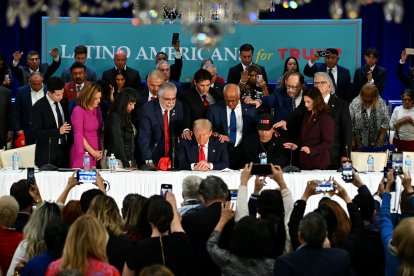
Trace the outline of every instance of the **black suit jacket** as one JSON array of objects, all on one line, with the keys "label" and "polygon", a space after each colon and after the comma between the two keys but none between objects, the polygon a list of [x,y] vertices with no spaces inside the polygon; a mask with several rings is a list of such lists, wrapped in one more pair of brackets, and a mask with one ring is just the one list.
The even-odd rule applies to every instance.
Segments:
[{"label": "black suit jacket", "polygon": [[170,67],[170,79],[175,81],[176,82],[180,82],[180,80],[183,64],[182,58],[180,59],[175,58],[175,62]]},{"label": "black suit jacket", "polygon": [[404,64],[401,64],[399,61],[398,63],[396,72],[399,80],[408,88],[414,89],[414,79],[411,75],[410,72],[406,74],[405,72],[404,74]]},{"label": "black suit jacket", "polygon": [[[30,77],[30,71],[28,67],[24,66],[16,65],[18,66],[13,66],[11,67],[11,71],[13,75],[19,82],[19,86],[22,86],[28,84],[28,81]],[[50,65],[46,63],[44,63],[40,64],[39,68],[39,72],[43,75],[43,82],[46,83],[48,79],[49,78],[54,74],[59,67],[61,63],[61,59],[59,56],[59,60],[60,61],[56,62],[52,58],[52,63]]]},{"label": "black suit jacket", "polygon": [[11,90],[2,86],[0,86],[0,149],[1,149],[6,146],[7,140],[7,135],[9,130],[10,130],[12,114],[11,107]]},{"label": "black suit jacket", "polygon": [[[211,136],[208,143],[208,149],[207,162],[212,163],[214,170],[221,170],[225,168],[229,167],[229,158],[227,150],[227,143],[221,143],[218,138]],[[198,162],[199,153],[199,149],[198,144],[194,136],[192,140],[181,140],[179,154],[178,154],[182,170],[191,170],[191,164]]]},{"label": "black suit jacket", "polygon": [[[126,69],[128,80],[130,87],[139,90],[141,89],[141,78],[138,70],[133,69],[127,66]],[[108,83],[114,86],[115,77],[116,75],[117,71],[114,66],[112,68],[107,70],[102,73],[102,79],[106,81]]]},{"label": "black suit jacket", "polygon": [[[340,98],[350,103],[352,99],[353,93],[351,87],[351,82],[350,71],[344,67],[337,65],[337,79],[336,83],[335,94]],[[327,65],[324,63],[316,63],[310,68],[308,62],[304,68],[304,74],[309,77],[314,77],[315,72],[327,72]]]},{"label": "black suit jacket", "polygon": [[[240,82],[242,71],[243,73],[243,67],[241,63],[240,63],[235,66],[230,68],[228,72],[227,80],[227,84],[228,83],[238,84]],[[254,64],[260,67],[262,74],[263,78],[267,85],[268,80],[266,71],[264,67],[260,65],[256,64]]]},{"label": "black suit jacket", "polygon": [[[159,101],[157,100],[146,102],[142,107],[142,109],[139,124],[139,132],[138,136],[139,146],[143,160],[153,160],[154,164],[158,164],[159,159],[164,156],[165,152],[164,131],[163,116]],[[184,113],[182,103],[177,100],[174,108],[170,111],[169,128],[170,138],[180,136],[182,132],[182,124]],[[170,149],[172,144],[170,141]]]},{"label": "black suit jacket", "polygon": [[[183,95],[184,112],[183,129],[187,128],[191,130],[193,122],[198,119],[202,118],[206,118],[206,112],[204,111],[204,107],[203,102],[199,94],[194,85],[192,85],[189,90],[186,91]],[[214,99],[216,103],[217,103],[223,100],[223,97],[219,94],[217,90],[210,88],[209,93]]]},{"label": "black suit jacket", "polygon": [[[363,85],[367,83],[369,81],[368,80],[365,73],[364,74],[365,67],[361,67],[355,70],[355,72],[353,82],[353,96],[351,100],[357,96],[358,96]],[[381,95],[383,91],[386,84],[387,77],[387,73],[386,69],[377,65],[376,65],[373,70],[372,75],[374,82],[374,83],[378,89],[380,94]]]},{"label": "black suit jacket", "polygon": [[[60,132],[53,114],[52,108],[49,103],[46,95],[43,99],[38,100],[32,108],[31,115],[31,129],[36,141],[35,160],[35,164],[39,167],[48,163],[53,164],[59,167],[64,167],[68,165],[68,160],[70,146],[73,141],[73,137],[72,133],[66,135],[66,143],[62,146],[58,144],[59,138],[61,138]],[[68,104],[60,102],[61,105],[64,112],[64,119],[70,124],[70,119],[67,108]],[[63,154],[66,154],[66,160],[59,159],[59,151],[63,151]],[[50,153],[50,163],[49,160],[49,151]],[[48,144],[50,139],[50,145]]]}]

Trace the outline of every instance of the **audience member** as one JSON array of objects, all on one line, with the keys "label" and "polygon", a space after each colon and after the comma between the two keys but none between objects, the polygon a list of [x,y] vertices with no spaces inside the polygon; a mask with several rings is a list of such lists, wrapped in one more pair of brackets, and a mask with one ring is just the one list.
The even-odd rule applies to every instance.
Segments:
[{"label": "audience member", "polygon": [[222,97],[223,97],[224,79],[218,76],[217,68],[215,64],[211,62],[206,62],[202,67],[202,69],[209,71],[212,77],[211,84],[211,88],[215,89],[218,94]]},{"label": "audience member", "polygon": [[242,139],[248,135],[248,134],[253,132],[257,122],[257,112],[254,107],[240,102],[240,90],[238,86],[233,84],[227,84],[224,88],[224,101],[211,106],[207,111],[206,117],[212,124],[213,136],[219,137],[220,142],[229,142],[229,150],[230,168],[240,168],[239,162],[245,162],[241,160],[235,160],[233,157],[233,152],[238,150],[238,147]]},{"label": "audience member", "polygon": [[[172,64],[170,68],[171,72],[171,76],[170,79],[180,83],[180,79],[183,65],[182,57],[182,53],[180,51],[180,42],[178,39],[177,42],[172,45],[174,47],[175,51],[174,64]],[[160,60],[164,60],[168,61],[170,59],[169,58],[165,52],[158,52],[156,56],[155,62],[156,66]]]},{"label": "audience member", "polygon": [[19,211],[19,207],[18,203],[14,197],[5,195],[5,196],[0,197],[0,270],[2,273],[2,275],[6,275],[14,253],[19,244],[23,238],[22,234],[18,232],[12,227],[16,220]]},{"label": "audience member", "polygon": [[138,95],[131,88],[126,88],[119,94],[116,97],[112,107],[107,121],[105,125],[105,135],[104,139],[105,145],[105,149],[107,149],[107,155],[114,154],[117,159],[120,159],[124,168],[131,167],[137,167],[134,155],[135,149],[135,138],[137,134],[137,131],[133,123],[134,118],[131,116],[131,112],[134,110]]},{"label": "audience member", "polygon": [[334,248],[322,248],[327,234],[327,224],[321,215],[314,212],[310,212],[300,221],[299,228],[299,239],[302,246],[295,251],[278,257],[275,261],[273,275],[352,275],[352,271],[350,259],[348,254],[345,250]]},{"label": "audience member", "polygon": [[402,101],[403,105],[395,107],[390,120],[390,128],[395,131],[393,141],[393,145],[401,151],[414,151],[414,110],[413,106],[414,96],[414,90],[410,89],[406,89],[401,96]]},{"label": "audience member", "polygon": [[33,72],[29,78],[28,84],[18,88],[15,99],[15,103],[13,108],[13,112],[12,129],[16,134],[17,137],[15,145],[16,147],[30,145],[35,143],[35,139],[31,130],[31,113],[32,107],[37,101],[45,96],[47,92],[46,88],[43,84],[43,78],[40,72]]},{"label": "audience member", "polygon": [[140,276],[174,276],[173,272],[171,270],[164,266],[159,264],[155,264],[153,265],[147,266],[142,269],[139,275]]},{"label": "audience member", "polygon": [[90,205],[94,197],[100,195],[105,194],[103,190],[102,192],[100,189],[91,189],[82,193],[80,200],[82,214],[86,214]]},{"label": "audience member", "polygon": [[106,275],[120,275],[119,271],[113,266],[108,264],[105,252],[108,240],[108,235],[102,223],[94,217],[90,216],[80,216],[73,224],[70,228],[68,233],[63,251],[62,257],[50,264],[46,273],[47,276],[56,275],[62,270],[68,268],[82,271],[84,275],[91,275],[99,273]]},{"label": "audience member", "polygon": [[284,77],[287,72],[300,72],[299,64],[296,58],[297,57],[291,56],[287,58],[286,57],[283,69],[283,74],[279,77],[277,81],[278,83],[282,83]]},{"label": "audience member", "polygon": [[[248,81],[249,75],[246,69],[248,66],[254,64],[253,62],[254,47],[250,44],[247,43],[240,46],[239,50],[240,52],[239,56],[240,56],[241,63],[240,63],[229,69],[227,79],[227,83],[234,84],[238,85],[239,83],[244,84]],[[264,82],[267,84],[268,79],[265,68],[262,66],[258,65],[263,77]]]},{"label": "audience member", "polygon": [[13,53],[13,61],[11,69],[14,78],[19,82],[19,86],[27,85],[31,73],[35,72],[39,72],[42,74],[44,82],[47,82],[50,77],[56,72],[59,67],[61,63],[61,59],[58,53],[59,52],[58,48],[55,48],[50,51],[50,54],[53,60],[51,64],[44,63],[40,64],[40,56],[38,52],[34,51],[30,51],[27,55],[27,67],[24,67],[19,64],[23,54],[22,52],[17,51]]},{"label": "audience member", "polygon": [[146,216],[148,208],[148,198],[139,195],[139,197],[134,199],[134,200],[130,205],[126,212],[126,216],[124,220],[125,224],[125,228],[127,236],[132,240],[141,240],[147,238],[151,236],[151,228],[149,224],[146,219]]},{"label": "audience member", "polygon": [[183,107],[181,102],[176,100],[177,92],[175,85],[167,82],[162,84],[158,92],[158,98],[153,101],[147,102],[142,108],[138,138],[140,142],[139,144],[142,157],[146,164],[147,164],[154,168],[162,156],[169,157],[171,152],[171,137],[177,137],[182,133]]},{"label": "audience member", "polygon": [[94,197],[86,214],[97,218],[103,225],[108,233],[109,237],[106,249],[106,254],[109,263],[122,272],[127,255],[126,248],[128,248],[130,241],[123,231],[123,222],[117,205],[115,201],[112,197],[105,195],[99,195]]},{"label": "audience member", "polygon": [[371,83],[367,83],[362,88],[358,96],[351,103],[349,107],[352,123],[353,142],[352,149],[355,150],[360,150],[367,147],[377,147],[386,144],[387,131],[389,127],[389,122],[390,120],[387,106],[384,100],[380,96],[377,86]]},{"label": "audience member", "polygon": [[164,78],[162,72],[158,70],[154,70],[149,73],[149,74],[147,78],[147,83],[145,89],[143,90],[138,91],[139,99],[139,101],[141,105],[149,101],[151,101],[155,100],[158,96],[158,91],[160,87],[164,82]]},{"label": "audience member", "polygon": [[370,83],[375,85],[378,89],[380,96],[383,91],[386,84],[387,77],[387,73],[386,69],[376,64],[380,57],[379,51],[375,48],[367,48],[364,54],[364,58],[366,63],[364,67],[361,67],[355,70],[353,81],[353,98],[357,96],[360,92],[362,88],[366,83]]},{"label": "audience member", "polygon": [[187,275],[191,274],[189,270],[191,251],[190,243],[187,236],[182,228],[174,194],[168,192],[165,198],[159,195],[155,195],[149,198],[149,204],[148,208],[147,219],[151,226],[152,230],[152,234],[150,238],[135,242],[130,248],[124,268],[123,275],[134,275],[142,270],[146,266],[156,264],[161,264],[167,267],[176,275]]},{"label": "audience member", "polygon": [[62,219],[64,223],[68,226],[72,225],[75,220],[82,215],[81,205],[79,200],[70,200],[62,209]]},{"label": "audience member", "polygon": [[408,73],[404,73],[404,65],[408,56],[408,55],[406,52],[406,50],[403,50],[401,54],[401,58],[398,64],[396,73],[397,73],[398,78],[401,82],[403,84],[409,89],[414,89],[414,68],[410,68],[409,72]]},{"label": "audience member", "polygon": [[71,127],[67,110],[67,105],[61,103],[64,93],[64,83],[60,78],[52,77],[47,82],[47,92],[46,96],[37,101],[33,106],[31,112],[31,129],[36,141],[35,159],[35,163],[40,169],[43,165],[50,164],[60,167],[68,167],[68,154],[70,146],[71,136],[69,135]]},{"label": "audience member", "polygon": [[12,78],[11,80],[12,75],[10,69],[6,64],[4,57],[4,56],[1,52],[0,54],[0,86],[3,86],[9,89],[13,88],[12,87]]},{"label": "audience member", "polygon": [[5,87],[1,86],[0,87],[0,123],[0,149],[2,149],[6,147],[7,143],[8,142],[12,140],[12,135],[11,131],[12,129],[11,125],[12,121],[12,113],[11,94],[11,90]]},{"label": "audience member", "polygon": [[304,68],[304,75],[310,77],[315,78],[315,73],[320,72],[326,72],[331,79],[331,91],[335,93],[337,97],[349,103],[350,103],[353,97],[352,93],[350,71],[346,68],[339,65],[338,64],[340,57],[337,49],[333,48],[329,48],[324,52],[330,53],[324,56],[325,63],[314,63],[320,59],[318,53],[314,53],[314,54]]},{"label": "audience member", "polygon": [[183,201],[181,204],[182,207],[178,208],[178,210],[181,216],[185,214],[194,208],[199,208],[197,207],[202,206],[201,203],[200,197],[198,193],[199,186],[202,180],[204,180],[200,177],[195,175],[191,175],[184,178],[182,184],[182,193]]},{"label": "audience member", "polygon": [[185,91],[183,95],[184,115],[183,124],[184,130],[181,137],[188,140],[191,140],[192,132],[190,129],[192,128],[194,121],[202,118],[206,118],[206,113],[208,108],[214,104],[218,102],[222,101],[222,97],[215,89],[211,88],[212,77],[209,71],[203,69],[199,69],[194,75],[194,80],[195,84],[191,86],[189,90]]},{"label": "audience member", "polygon": [[103,72],[102,75],[102,79],[106,81],[108,83],[115,87],[115,82],[114,82],[116,74],[121,70],[125,71],[129,82],[130,87],[140,91],[141,87],[141,78],[139,73],[140,72],[136,70],[131,68],[126,65],[127,61],[127,57],[126,53],[122,50],[117,50],[114,55],[114,67]]},{"label": "audience member", "polygon": [[181,83],[171,79],[171,73],[170,66],[167,60],[161,60],[157,63],[156,68],[156,69],[162,72],[164,77],[164,81],[166,82],[170,82],[176,85],[177,89],[177,95],[179,98],[181,97],[183,92],[182,88]]},{"label": "audience member", "polygon": [[125,70],[119,70],[115,73],[114,78],[114,80],[112,81],[114,88],[114,92],[113,96],[114,98],[117,94],[121,93],[123,88],[127,88],[131,87],[130,80],[129,82],[128,76]]},{"label": "audience member", "polygon": [[[94,70],[88,66],[86,66],[86,61],[88,57],[88,48],[84,45],[77,45],[74,49],[74,58],[75,62],[78,62],[83,64],[86,68],[86,80],[94,82],[97,80],[96,74]],[[71,67],[69,66],[67,67],[66,67],[62,73],[61,77],[62,79],[65,83],[70,82],[72,78]]]},{"label": "audience member", "polygon": [[[88,81],[86,81],[86,69],[85,65],[79,62],[74,62],[70,68],[71,75],[71,79],[70,81],[65,83],[64,94],[64,98],[65,97],[68,104],[71,105],[73,101],[77,99],[81,91],[88,83]],[[70,112],[70,114],[73,109],[74,108],[69,108]]]},{"label": "audience member", "polygon": [[97,165],[97,161],[101,159],[103,154],[102,149],[102,145],[100,145],[103,126],[102,115],[99,105],[101,98],[101,87],[93,83],[91,83],[84,87],[81,91],[77,100],[77,105],[74,109],[71,118],[73,130],[74,141],[70,151],[70,168],[82,168],[85,152],[88,152],[90,156],[90,166],[92,167]]},{"label": "audience member", "polygon": [[137,200],[138,200],[142,197],[140,194],[136,193],[128,193],[124,198],[122,202],[121,213],[123,219],[125,220],[127,215],[127,213],[131,205]]},{"label": "audience member", "polygon": [[334,122],[328,112],[328,105],[325,103],[320,90],[316,87],[311,87],[305,92],[304,97],[305,105],[308,111],[303,118],[301,125],[301,132],[297,143],[293,142],[288,142],[284,144],[285,148],[295,150],[300,148],[299,159],[299,164],[301,169],[326,169],[331,165],[331,161],[329,152],[333,144],[334,135]]},{"label": "audience member", "polygon": [[257,65],[253,64],[246,67],[247,75],[248,77],[246,81],[241,81],[239,84],[241,95],[242,100],[253,99],[259,99],[265,96],[269,95],[268,89],[266,83],[263,79],[263,76],[260,67]]}]

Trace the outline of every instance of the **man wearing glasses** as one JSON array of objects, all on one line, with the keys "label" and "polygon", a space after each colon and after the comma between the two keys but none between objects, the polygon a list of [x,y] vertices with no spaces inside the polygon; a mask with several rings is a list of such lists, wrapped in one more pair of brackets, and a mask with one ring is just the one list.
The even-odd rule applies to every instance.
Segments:
[{"label": "man wearing glasses", "polygon": [[148,165],[154,168],[161,157],[170,157],[172,152],[174,149],[174,137],[179,137],[182,131],[183,111],[182,103],[176,99],[177,93],[177,88],[173,83],[165,82],[160,87],[158,91],[158,97],[152,101],[148,101],[143,105],[139,125],[139,146],[142,156],[143,161]]},{"label": "man wearing glasses", "polygon": [[58,54],[58,48],[55,48],[50,51],[50,54],[53,59],[51,64],[44,63],[40,64],[40,57],[38,52],[34,51],[30,51],[27,55],[27,67],[20,66],[19,63],[22,56],[24,52],[17,51],[13,53],[13,62],[11,70],[13,75],[19,82],[19,87],[27,84],[30,77],[31,73],[36,72],[40,72],[43,76],[43,81],[46,82],[54,74],[61,64],[61,60]]}]

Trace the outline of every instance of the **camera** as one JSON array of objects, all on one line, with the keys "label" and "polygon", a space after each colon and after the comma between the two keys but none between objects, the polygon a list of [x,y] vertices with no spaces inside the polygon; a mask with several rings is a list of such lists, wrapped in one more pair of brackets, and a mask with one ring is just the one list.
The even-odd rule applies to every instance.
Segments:
[{"label": "camera", "polygon": [[319,57],[323,57],[330,56],[330,52],[328,51],[317,51],[317,52],[319,56]]},{"label": "camera", "polygon": [[331,180],[318,180],[317,183],[317,187],[315,188],[315,192],[320,193],[325,193],[330,192],[335,190],[333,181]]},{"label": "camera", "polygon": [[77,181],[80,183],[95,183],[96,181],[96,171],[77,171],[76,176]]}]

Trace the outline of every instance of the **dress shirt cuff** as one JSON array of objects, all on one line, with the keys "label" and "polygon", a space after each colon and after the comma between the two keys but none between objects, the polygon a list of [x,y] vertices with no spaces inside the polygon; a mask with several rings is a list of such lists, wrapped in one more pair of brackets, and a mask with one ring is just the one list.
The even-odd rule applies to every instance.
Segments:
[{"label": "dress shirt cuff", "polygon": [[375,83],[374,79],[373,78],[369,81],[367,82],[370,83],[372,83],[370,84]]},{"label": "dress shirt cuff", "polygon": [[56,58],[53,58],[54,62],[59,62],[60,58],[59,54]]},{"label": "dress shirt cuff", "polygon": [[191,163],[191,170],[194,170],[194,166],[198,163]]},{"label": "dress shirt cuff", "polygon": [[214,168],[213,163],[209,163],[210,165],[210,170],[214,170],[212,169]]},{"label": "dress shirt cuff", "polygon": [[401,61],[403,60],[401,58],[399,61],[400,64],[405,64],[405,61]]},{"label": "dress shirt cuff", "polygon": [[309,67],[312,67],[314,64],[310,59],[308,62]]},{"label": "dress shirt cuff", "polygon": [[17,67],[19,63],[19,61],[15,62],[17,61],[13,60],[12,65],[13,67]]},{"label": "dress shirt cuff", "polygon": [[185,128],[183,131],[183,133],[186,131],[190,131],[190,129],[189,128]]},{"label": "dress shirt cuff", "polygon": [[177,52],[176,50],[175,54],[175,58],[178,59],[182,59],[182,53],[181,52]]}]

